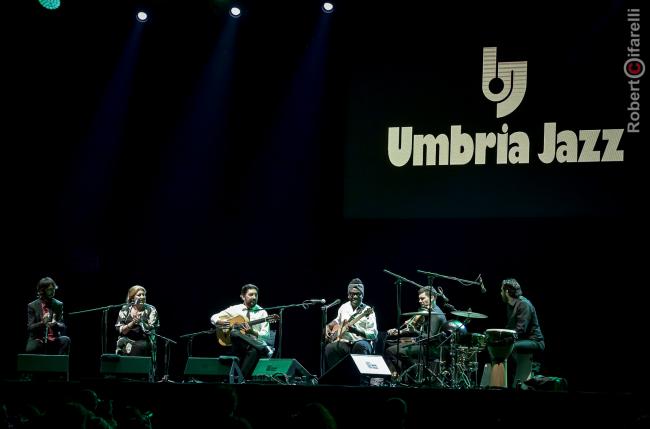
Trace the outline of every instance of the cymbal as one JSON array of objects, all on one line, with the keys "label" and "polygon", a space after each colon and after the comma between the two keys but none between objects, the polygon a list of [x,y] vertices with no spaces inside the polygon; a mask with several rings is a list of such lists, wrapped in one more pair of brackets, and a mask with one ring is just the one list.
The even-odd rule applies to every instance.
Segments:
[{"label": "cymbal", "polygon": [[483,314],[469,311],[452,311],[451,314],[462,317],[473,318],[481,319],[488,318],[488,316]]},{"label": "cymbal", "polygon": [[432,310],[431,314],[428,310],[421,310],[419,311],[403,313],[402,312],[402,316],[413,316],[417,315],[428,316],[429,314],[434,315],[444,315],[444,313],[440,312],[433,312]]}]

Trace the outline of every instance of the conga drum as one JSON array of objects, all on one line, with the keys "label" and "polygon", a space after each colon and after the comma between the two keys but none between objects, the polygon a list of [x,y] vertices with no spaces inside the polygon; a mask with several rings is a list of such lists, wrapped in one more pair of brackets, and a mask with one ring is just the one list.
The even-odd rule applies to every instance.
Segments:
[{"label": "conga drum", "polygon": [[486,364],[481,382],[481,386],[498,387],[507,387],[507,359],[512,353],[517,335],[516,331],[507,329],[486,329],[485,334],[487,347],[491,360],[491,364]]}]

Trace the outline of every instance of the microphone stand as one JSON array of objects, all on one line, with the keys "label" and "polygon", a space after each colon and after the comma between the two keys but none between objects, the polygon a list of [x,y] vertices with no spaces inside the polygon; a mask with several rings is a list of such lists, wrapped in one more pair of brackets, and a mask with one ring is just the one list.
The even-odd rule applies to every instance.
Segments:
[{"label": "microphone stand", "polygon": [[283,315],[283,311],[287,308],[298,307],[302,307],[306,310],[309,305],[314,305],[310,302],[303,302],[305,303],[295,304],[283,305],[265,308],[263,310],[279,310],[279,316],[277,334],[278,337],[276,341],[277,345],[276,354],[277,358],[281,358],[282,344]]},{"label": "microphone stand", "polygon": [[216,332],[216,328],[213,328],[213,329],[182,335],[178,338],[183,339],[187,338],[188,339],[187,346],[187,354],[188,358],[192,356],[192,342],[195,336],[202,335],[215,334]]},{"label": "microphone stand", "polygon": [[321,306],[321,336],[320,359],[320,377],[322,377],[325,371],[325,361],[324,350],[327,344],[325,336],[325,331],[327,323],[327,312],[332,306],[340,304],[341,300],[337,299],[331,303],[326,305]]},{"label": "microphone stand", "polygon": [[101,330],[102,354],[107,354],[107,344],[108,336],[107,332],[108,324],[108,310],[115,308],[120,308],[129,303],[122,303],[120,304],[110,305],[106,306],[83,310],[72,312],[67,313],[68,316],[81,314],[99,311],[103,312],[102,316],[102,320],[100,330]]},{"label": "microphone stand", "polygon": [[458,278],[454,277],[426,271],[420,270],[415,270],[419,273],[424,274],[430,277],[432,282],[433,278],[437,277],[455,281],[459,282],[463,286],[467,286],[474,285],[481,286],[481,282]]},{"label": "microphone stand", "polygon": [[[147,332],[146,332],[149,336],[151,342],[154,343],[153,338],[157,337],[165,341],[165,363],[164,374],[160,382],[168,382],[175,383],[169,379],[169,371],[170,359],[171,357],[169,344],[177,344],[177,342],[171,339],[161,335],[152,330]],[[157,368],[157,352],[156,348],[154,344],[152,344],[152,349],[153,367],[154,379]]]}]

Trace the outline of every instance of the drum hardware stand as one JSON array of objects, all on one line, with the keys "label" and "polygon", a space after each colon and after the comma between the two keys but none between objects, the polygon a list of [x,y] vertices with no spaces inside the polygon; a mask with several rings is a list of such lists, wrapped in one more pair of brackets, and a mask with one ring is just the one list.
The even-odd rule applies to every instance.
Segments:
[{"label": "drum hardware stand", "polygon": [[[430,338],[429,336],[418,341],[419,342],[418,361],[402,372],[399,378],[399,381],[404,383],[409,379],[413,380],[414,383],[421,385],[428,381],[429,383],[436,381],[439,385],[443,386],[445,385],[444,380],[440,378],[436,371],[430,368],[429,355],[428,351],[429,349]],[[414,372],[416,373],[412,376],[410,375]],[[434,335],[435,338],[438,335]]]},{"label": "drum hardware stand", "polygon": [[[476,376],[478,369],[478,363],[476,363],[476,369],[470,366],[472,362],[469,361],[473,358],[476,362],[478,350],[472,347],[462,348],[456,342],[456,330],[440,344],[441,350],[441,356],[440,358],[441,366],[439,371],[440,375],[439,379],[444,387],[454,389],[466,389],[474,387],[477,385],[476,381],[473,382],[468,373],[474,372]],[[450,363],[446,365],[442,356],[443,346],[449,341],[449,357]]]}]

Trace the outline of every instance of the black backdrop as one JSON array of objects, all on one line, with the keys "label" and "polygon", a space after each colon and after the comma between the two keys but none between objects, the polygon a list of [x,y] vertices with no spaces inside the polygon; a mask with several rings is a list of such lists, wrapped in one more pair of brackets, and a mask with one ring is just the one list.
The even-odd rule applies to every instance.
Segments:
[{"label": "black backdrop", "polygon": [[[504,310],[498,294],[500,279],[515,276],[537,308],[547,343],[545,373],[567,377],[571,388],[583,390],[635,390],[644,386],[645,317],[640,245],[646,230],[640,211],[642,159],[639,136],[625,137],[625,163],[562,169],[563,182],[587,175],[600,186],[581,193],[579,187],[557,199],[533,177],[526,180],[543,198],[530,200],[525,211],[490,210],[490,200],[454,207],[454,215],[432,216],[429,210],[401,212],[409,192],[388,192],[373,202],[384,210],[346,218],[345,200],[364,192],[345,172],[350,148],[364,139],[363,131],[381,106],[373,102],[363,111],[359,85],[367,81],[378,87],[402,54],[432,67],[432,52],[442,52],[457,61],[468,48],[472,66],[480,63],[480,48],[509,37],[509,60],[531,52],[548,59],[536,37],[548,35],[553,46],[564,46],[562,62],[575,67],[554,91],[578,93],[580,109],[572,99],[523,104],[515,125],[570,118],[576,128],[616,128],[625,126],[625,85],[605,81],[604,97],[593,95],[600,76],[615,76],[609,67],[596,70],[600,51],[621,70],[627,44],[623,12],[630,4],[609,2],[574,10],[562,2],[545,2],[543,10],[522,11],[515,2],[477,9],[403,2],[374,10],[372,2],[345,2],[329,17],[323,46],[312,37],[322,18],[316,2],[296,2],[294,11],[272,9],[268,2],[249,2],[229,57],[220,56],[215,70],[232,60],[228,84],[212,89],[201,80],[227,19],[221,4],[161,1],[151,5],[152,20],[143,27],[133,66],[117,68],[136,26],[132,3],[92,5],[70,1],[53,13],[25,1],[3,18],[11,32],[7,47],[6,126],[3,163],[6,320],[2,373],[13,376],[15,354],[24,346],[25,307],[40,276],[51,275],[61,287],[57,294],[69,312],[122,302],[129,286],[142,283],[161,315],[161,334],[173,338],[210,328],[209,315],[237,301],[240,287],[249,281],[260,286],[262,306],[293,304],[309,298],[344,299],[348,280],[359,276],[366,285],[366,302],[375,306],[382,331],[396,324],[396,286],[384,268],[424,285],[419,269],[472,280],[482,272],[488,293],[440,279],[439,283],[456,306],[490,315],[488,319],[472,321],[472,332],[503,326]],[[285,310],[282,356],[296,358],[310,371],[318,374],[320,310]],[[74,377],[97,376],[100,350],[100,313],[68,316]],[[438,133],[456,119],[474,118],[477,130],[493,130],[498,122],[475,119],[490,107],[471,104],[463,111],[459,103],[436,105],[437,120],[415,107],[391,106],[397,122],[414,120],[425,132]],[[495,180],[490,165],[448,172],[462,180]],[[403,90],[388,79],[387,98],[418,92],[420,76],[407,77]],[[186,355],[185,341],[172,348],[171,379],[180,379]],[[217,355],[214,338],[198,337],[194,342],[194,355]],[[414,286],[403,285],[402,312],[416,308]],[[515,186],[489,195],[504,201],[521,195]],[[316,56],[322,75],[315,74],[307,54]],[[453,68],[438,70],[456,86]],[[520,168],[510,180],[518,183],[529,174]],[[474,98],[466,102],[486,103],[478,86]],[[538,101],[545,89],[529,88]],[[201,114],[216,128],[204,130]],[[228,102],[212,105],[212,93]],[[467,201],[454,186],[455,201]],[[422,37],[433,33],[434,47]],[[359,70],[372,74],[365,81]]]}]

